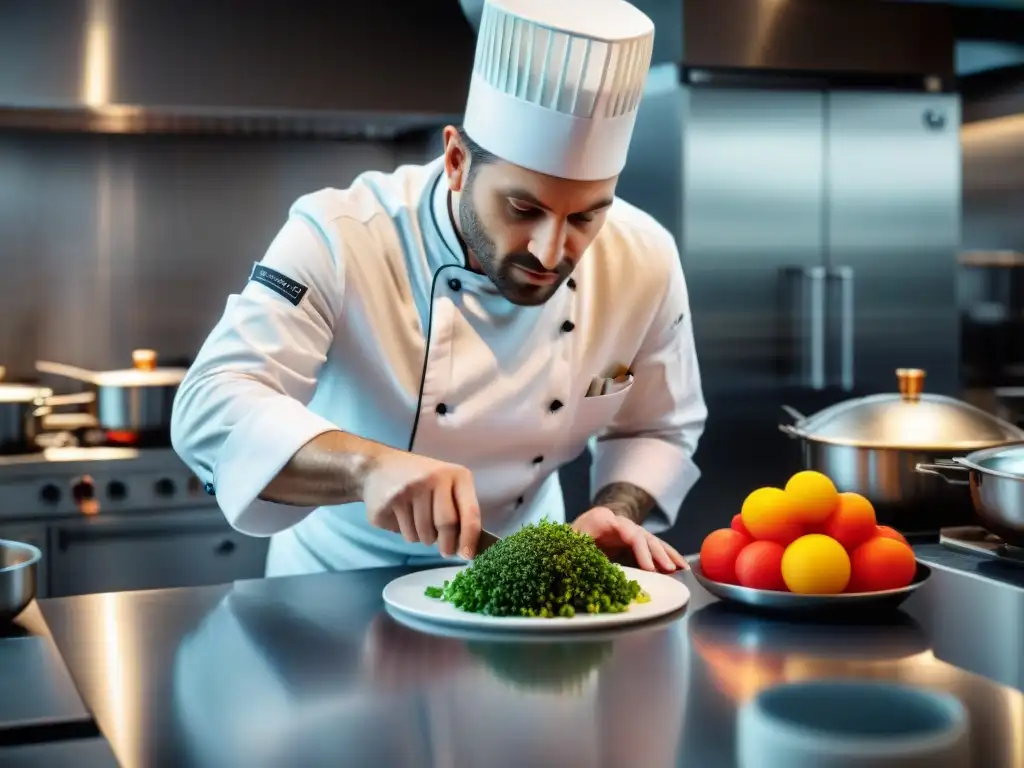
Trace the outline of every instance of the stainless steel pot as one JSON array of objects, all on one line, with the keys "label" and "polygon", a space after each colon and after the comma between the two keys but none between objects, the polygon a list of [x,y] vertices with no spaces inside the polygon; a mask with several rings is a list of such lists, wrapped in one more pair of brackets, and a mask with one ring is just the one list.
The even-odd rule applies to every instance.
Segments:
[{"label": "stainless steel pot", "polygon": [[[956,457],[952,460],[918,464],[915,469],[918,473],[939,477],[952,486],[969,488],[973,508],[985,528],[1012,545],[1024,547],[1024,444],[1013,444],[973,452],[964,457]],[[952,478],[944,474],[949,471],[967,473],[967,478]]]},{"label": "stainless steel pot", "polygon": [[0,621],[6,622],[14,619],[23,611],[36,596],[37,582],[37,566],[43,555],[37,547],[26,543],[6,540],[0,540]]},{"label": "stainless steel pot", "polygon": [[880,522],[906,532],[933,532],[944,526],[975,523],[969,491],[951,494],[941,481],[916,471],[917,464],[932,464],[977,450],[1024,440],[1024,430],[965,402],[953,398],[922,392],[926,372],[919,369],[900,369],[896,371],[899,391],[844,401],[807,418],[787,406],[783,406],[797,421],[778,427],[785,433],[803,442],[804,467],[825,473],[841,491],[854,491],[867,497],[874,505]]},{"label": "stainless steel pot", "polygon": [[156,352],[152,350],[134,350],[133,355],[133,368],[124,370],[95,371],[53,362],[37,361],[36,368],[41,372],[72,378],[86,384],[94,398],[92,410],[99,428],[108,432],[142,435],[169,433],[172,408],[175,395],[187,369],[183,368],[158,368]]},{"label": "stainless steel pot", "polygon": [[4,383],[0,385],[0,454],[6,454],[30,452],[35,450],[35,440],[41,430],[41,415],[45,400],[53,393],[49,389],[27,385]]}]

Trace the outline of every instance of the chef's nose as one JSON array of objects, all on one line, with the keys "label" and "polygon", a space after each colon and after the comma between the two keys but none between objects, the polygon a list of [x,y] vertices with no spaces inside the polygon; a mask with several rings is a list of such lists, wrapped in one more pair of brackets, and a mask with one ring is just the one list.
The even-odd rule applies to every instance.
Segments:
[{"label": "chef's nose", "polygon": [[565,250],[566,228],[563,221],[555,220],[543,223],[535,232],[530,244],[529,250],[541,263],[547,270],[554,270],[561,261]]}]

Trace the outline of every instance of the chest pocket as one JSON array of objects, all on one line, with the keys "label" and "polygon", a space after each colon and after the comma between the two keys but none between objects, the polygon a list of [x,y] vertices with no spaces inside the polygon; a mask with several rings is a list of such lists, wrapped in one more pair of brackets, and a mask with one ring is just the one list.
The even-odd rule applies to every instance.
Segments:
[{"label": "chest pocket", "polygon": [[633,389],[634,380],[631,375],[625,385],[614,393],[584,397],[579,401],[572,426],[572,434],[573,444],[585,445],[589,438],[605,429],[612,421]]}]

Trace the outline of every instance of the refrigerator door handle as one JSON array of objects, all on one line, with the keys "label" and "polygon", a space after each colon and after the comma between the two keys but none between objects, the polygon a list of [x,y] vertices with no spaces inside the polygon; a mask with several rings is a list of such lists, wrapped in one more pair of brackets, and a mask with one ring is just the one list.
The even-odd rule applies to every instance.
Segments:
[{"label": "refrigerator door handle", "polygon": [[834,334],[830,334],[838,343],[835,348],[835,355],[838,359],[838,385],[845,391],[853,390],[855,383],[855,364],[854,359],[855,329],[854,306],[854,270],[848,266],[838,266],[828,270],[827,280],[830,288],[828,292],[829,313],[833,320]]},{"label": "refrigerator door handle", "polygon": [[801,267],[785,267],[783,273],[787,286],[785,311],[790,323],[791,354],[795,357],[790,368],[800,386],[822,391],[827,385],[827,360],[826,356],[827,322],[827,271],[823,266]]}]

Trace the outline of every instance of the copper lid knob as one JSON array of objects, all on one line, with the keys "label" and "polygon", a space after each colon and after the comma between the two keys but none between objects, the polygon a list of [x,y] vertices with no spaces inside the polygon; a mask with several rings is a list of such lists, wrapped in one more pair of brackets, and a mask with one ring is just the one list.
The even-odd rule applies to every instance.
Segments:
[{"label": "copper lid knob", "polygon": [[139,349],[133,351],[132,356],[134,367],[139,370],[151,371],[156,368],[157,358],[157,354],[155,350],[147,349]]},{"label": "copper lid knob", "polygon": [[926,373],[923,369],[909,368],[901,368],[896,371],[900,393],[904,401],[911,402],[915,402],[919,400],[922,392]]}]

